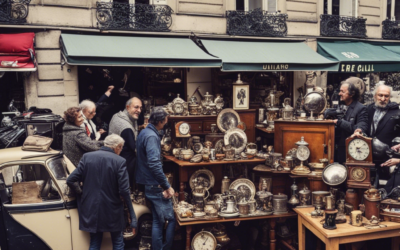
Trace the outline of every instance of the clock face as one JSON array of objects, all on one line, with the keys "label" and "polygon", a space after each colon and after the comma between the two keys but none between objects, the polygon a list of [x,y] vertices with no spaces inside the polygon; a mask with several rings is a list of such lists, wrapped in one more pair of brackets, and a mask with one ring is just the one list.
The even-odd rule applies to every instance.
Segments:
[{"label": "clock face", "polygon": [[363,181],[366,179],[367,175],[366,171],[362,168],[361,168],[356,167],[351,169],[351,176],[353,180],[362,182]]},{"label": "clock face", "polygon": [[309,158],[310,154],[310,151],[308,147],[306,146],[299,146],[297,149],[296,153],[296,157],[301,161],[305,161]]},{"label": "clock face", "polygon": [[189,133],[190,129],[190,127],[188,123],[182,123],[179,127],[179,133],[182,135],[187,135]]},{"label": "clock face", "polygon": [[200,153],[202,151],[203,147],[201,143],[196,143],[193,145],[193,149],[196,153]]},{"label": "clock face", "polygon": [[175,103],[173,107],[173,109],[176,115],[177,114],[182,114],[184,110],[184,108],[183,104],[179,103]]},{"label": "clock face", "polygon": [[352,158],[353,158],[356,160],[362,161],[366,159],[369,155],[370,151],[368,144],[363,140],[357,138],[353,140],[348,144],[348,152]]},{"label": "clock face", "polygon": [[195,250],[214,250],[217,246],[215,237],[210,233],[208,232],[203,232],[205,231],[197,233],[193,238],[192,243],[192,249]]}]

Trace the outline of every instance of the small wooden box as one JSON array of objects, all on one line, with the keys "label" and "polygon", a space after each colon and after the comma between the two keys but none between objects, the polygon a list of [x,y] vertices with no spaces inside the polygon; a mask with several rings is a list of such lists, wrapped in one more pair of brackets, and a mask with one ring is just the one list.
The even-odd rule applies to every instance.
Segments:
[{"label": "small wooden box", "polygon": [[386,200],[381,201],[381,210],[380,217],[383,221],[387,221],[396,222],[400,223],[400,212],[389,212],[383,210],[387,208],[390,209],[395,208],[400,209],[400,201],[398,201],[390,199],[386,199]]},{"label": "small wooden box", "polygon": [[29,182],[13,183],[12,186],[13,193],[12,196],[12,204],[24,204],[37,203],[41,203],[42,199],[40,195],[40,190],[38,185],[35,181],[31,181]]}]

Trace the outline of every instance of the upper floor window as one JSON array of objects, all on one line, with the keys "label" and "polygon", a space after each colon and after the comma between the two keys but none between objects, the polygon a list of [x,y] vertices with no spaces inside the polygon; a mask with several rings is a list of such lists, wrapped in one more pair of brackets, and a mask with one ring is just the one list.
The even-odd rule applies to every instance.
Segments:
[{"label": "upper floor window", "polygon": [[236,0],[236,10],[248,11],[253,10],[259,8],[265,11],[271,12],[275,12],[278,10],[277,7],[277,0]]},{"label": "upper floor window", "polygon": [[400,20],[400,1],[392,0],[387,0],[387,18],[394,21],[396,20]]},{"label": "upper floor window", "polygon": [[357,17],[358,13],[358,5],[357,0],[324,0],[324,14],[335,15],[348,16],[352,16]]}]

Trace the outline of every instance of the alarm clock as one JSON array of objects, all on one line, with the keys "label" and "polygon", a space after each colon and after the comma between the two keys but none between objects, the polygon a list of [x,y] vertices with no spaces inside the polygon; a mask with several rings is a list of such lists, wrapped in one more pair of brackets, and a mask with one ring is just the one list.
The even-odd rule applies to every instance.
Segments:
[{"label": "alarm clock", "polygon": [[375,167],[372,158],[372,138],[365,137],[350,137],[346,139],[346,160],[345,164],[348,169],[348,173],[347,186],[350,188],[363,188],[367,189],[371,187],[370,176],[370,169]]},{"label": "alarm clock", "polygon": [[216,249],[217,245],[217,243],[216,239],[213,235],[212,233],[205,231],[201,231],[194,236],[191,243],[191,246],[193,250],[212,249],[212,250]]},{"label": "alarm clock", "polygon": [[187,123],[182,121],[175,124],[175,129],[176,137],[190,137],[190,125]]}]

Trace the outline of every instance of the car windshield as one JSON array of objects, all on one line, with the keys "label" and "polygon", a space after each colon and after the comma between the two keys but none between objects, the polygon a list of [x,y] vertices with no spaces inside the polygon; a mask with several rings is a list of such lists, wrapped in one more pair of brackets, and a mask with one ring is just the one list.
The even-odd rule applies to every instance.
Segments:
[{"label": "car windshield", "polygon": [[56,178],[57,179],[59,180],[66,179],[67,176],[66,171],[66,164],[63,158],[62,157],[51,160],[48,164],[48,165],[50,169]]}]

